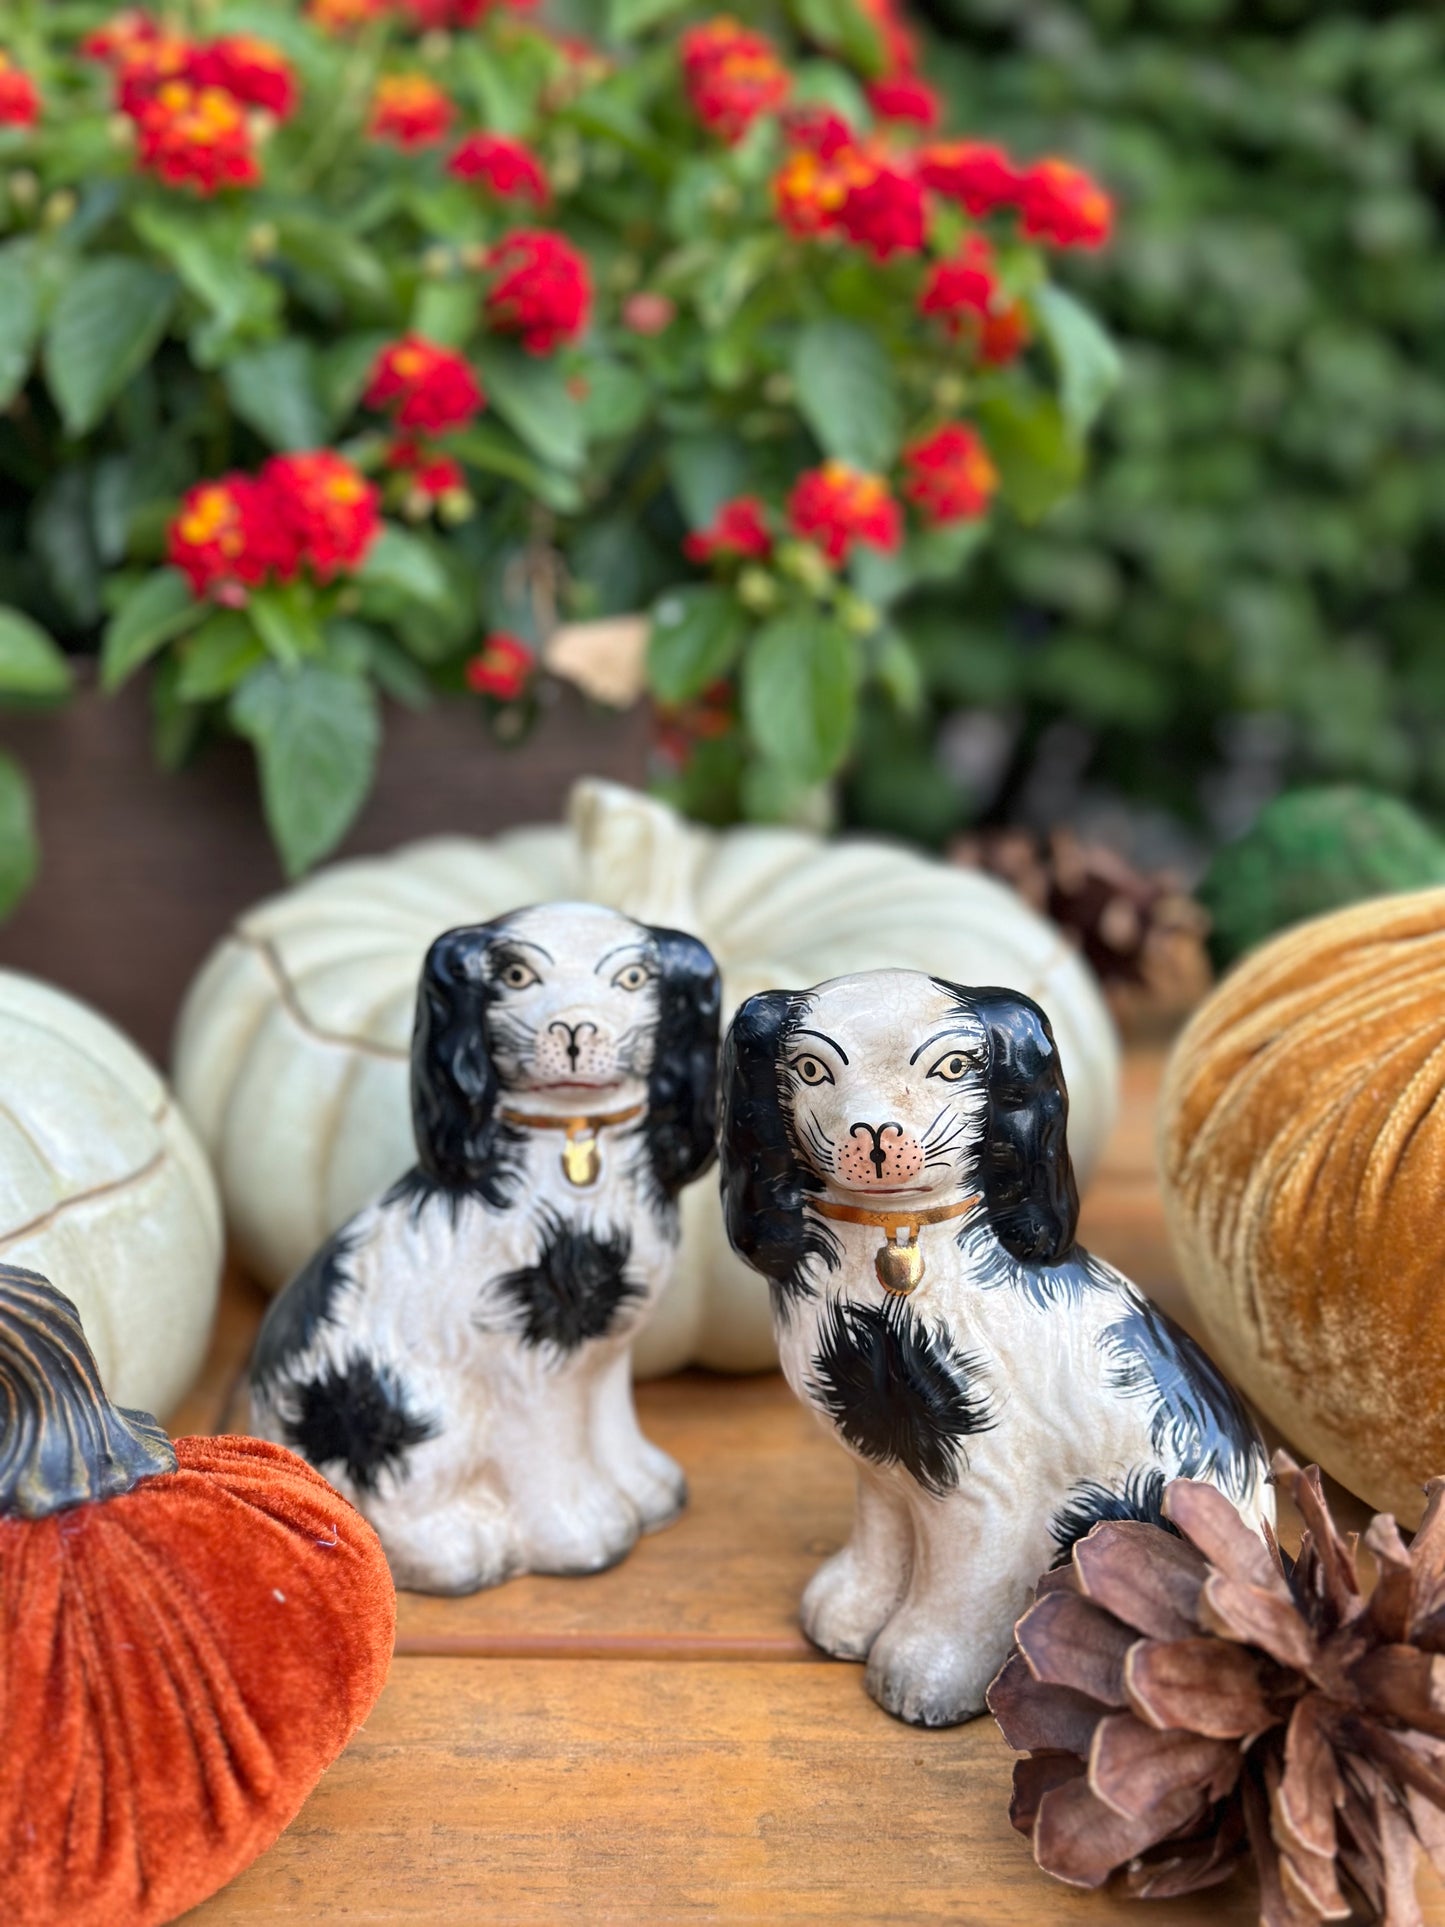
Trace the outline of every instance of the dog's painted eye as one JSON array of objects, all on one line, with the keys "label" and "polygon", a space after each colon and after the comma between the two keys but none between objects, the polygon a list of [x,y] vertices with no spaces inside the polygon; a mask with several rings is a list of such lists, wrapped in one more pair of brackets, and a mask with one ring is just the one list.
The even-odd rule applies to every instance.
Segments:
[{"label": "dog's painted eye", "polygon": [[519,959],[514,959],[503,966],[500,975],[500,982],[509,989],[520,990],[540,981],[536,972],[528,965]]},{"label": "dog's painted eye", "polygon": [[826,1065],[814,1055],[802,1054],[791,1061],[790,1067],[805,1085],[815,1086],[834,1083],[833,1075]]},{"label": "dog's painted eye", "polygon": [[975,1059],[965,1051],[953,1050],[941,1056],[928,1073],[929,1077],[936,1077],[947,1082],[957,1082],[962,1080],[975,1065]]},{"label": "dog's painted eye", "polygon": [[651,973],[645,964],[638,962],[633,962],[621,968],[612,979],[612,984],[626,991],[633,992],[640,990],[650,979]]}]

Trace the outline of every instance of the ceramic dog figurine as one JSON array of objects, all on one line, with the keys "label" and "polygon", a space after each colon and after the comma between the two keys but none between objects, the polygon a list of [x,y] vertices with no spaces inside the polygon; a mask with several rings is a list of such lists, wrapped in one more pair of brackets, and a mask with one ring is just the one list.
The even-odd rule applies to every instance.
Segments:
[{"label": "ceramic dog figurine", "polygon": [[444,1593],[468,1592],[521,1572],[599,1572],[677,1514],[686,1498],[681,1470],[641,1435],[632,1402],[631,1343],[671,1274],[678,1237],[677,1193],[714,1159],[720,982],[712,956],[698,940],[583,903],[525,908],[488,925],[451,931],[431,946],[421,977],[411,1066],[417,1166],[326,1243],[269,1309],[251,1367],[253,1427],[300,1452],[341,1489],[377,1528],[399,1586]]},{"label": "ceramic dog figurine", "polygon": [[764,991],[740,1007],[723,1048],[721,1158],[726,1225],[737,1251],[770,1281],[782,1363],[793,1388],[858,1461],[855,1526],[849,1543],[813,1576],[802,1601],[803,1630],[829,1654],[867,1661],[867,1688],[889,1712],[918,1725],[949,1725],[979,1713],[1038,1577],[1100,1519],[1157,1518],[1164,1483],[1181,1474],[1217,1483],[1253,1522],[1273,1515],[1264,1448],[1240,1400],[1194,1343],[1118,1274],[1075,1243],[1077,1196],[1065,1141],[1067,1093],[1051,1030],[1039,1006],[1011,990],[965,988],[905,970],[844,976],[806,992]]}]

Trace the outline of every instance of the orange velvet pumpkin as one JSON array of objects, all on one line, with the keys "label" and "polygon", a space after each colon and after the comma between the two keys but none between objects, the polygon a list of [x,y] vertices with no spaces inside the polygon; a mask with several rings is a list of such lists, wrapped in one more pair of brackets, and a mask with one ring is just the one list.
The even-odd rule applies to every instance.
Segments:
[{"label": "orange velvet pumpkin", "polygon": [[35,1274],[0,1265],[0,1890],[0,1919],[37,1927],[141,1927],[172,1919],[223,1885],[275,1840],[374,1703],[384,1683],[393,1642],[395,1597],[379,1541],[364,1520],[305,1462],[276,1445],[239,1437],[168,1440],[149,1415],[120,1411],[105,1399],[73,1305]]}]

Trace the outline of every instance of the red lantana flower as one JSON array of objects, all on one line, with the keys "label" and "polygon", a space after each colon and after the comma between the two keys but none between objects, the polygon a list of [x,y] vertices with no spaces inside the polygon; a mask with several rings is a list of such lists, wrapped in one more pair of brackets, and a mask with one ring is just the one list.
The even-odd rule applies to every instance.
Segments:
[{"label": "red lantana flower", "polygon": [[683,550],[689,560],[705,564],[717,557],[761,558],[768,555],[772,546],[765,504],[756,496],[746,495],[721,503],[708,527],[690,534],[684,539]]},{"label": "red lantana flower", "polygon": [[811,148],[801,148],[790,155],[774,178],[772,192],[778,218],[789,233],[804,238],[837,229],[840,212],[849,191],[851,147],[846,147],[827,156]]},{"label": "red lantana flower", "polygon": [[137,121],[169,81],[192,81],[197,49],[193,43],[179,36],[163,32],[155,37],[139,41],[121,49],[115,64],[115,83],[116,104],[121,111]]},{"label": "red lantana flower", "polygon": [[888,75],[912,74],[917,70],[919,52],[916,38],[906,22],[903,9],[898,0],[862,0],[862,10],[877,31],[884,55],[883,70]]},{"label": "red lantana flower", "polygon": [[538,0],[400,0],[400,11],[421,31],[440,31],[474,27],[497,6],[519,12],[530,11]]},{"label": "red lantana flower", "polygon": [[138,165],[171,186],[184,187],[208,197],[227,187],[248,186],[262,178],[245,112],[231,94],[216,87],[198,87],[188,81],[168,81],[139,108]]},{"label": "red lantana flower", "polygon": [[790,147],[806,150],[824,160],[833,160],[856,143],[855,130],[843,116],[831,109],[814,103],[807,103],[788,110],[782,119],[784,137]]},{"label": "red lantana flower", "polygon": [[915,124],[925,128],[936,127],[942,116],[942,103],[936,90],[914,73],[901,73],[881,78],[869,84],[866,90],[867,99],[875,114],[882,120]]},{"label": "red lantana flower", "polygon": [[902,537],[902,513],[883,478],[857,469],[835,458],[816,469],[804,472],[795,483],[787,504],[790,525],[796,534],[815,543],[835,566],[843,562],[856,541],[890,553],[899,547]]},{"label": "red lantana flower", "polygon": [[198,85],[221,87],[245,105],[260,108],[282,121],[289,117],[297,105],[298,92],[295,74],[280,49],[255,35],[237,35],[220,38],[197,49],[188,76]]},{"label": "red lantana flower", "polygon": [[848,184],[836,222],[846,237],[881,262],[900,252],[917,252],[923,247],[926,230],[926,215],[923,191],[915,176],[878,149],[856,149],[848,166]]},{"label": "red lantana flower", "polygon": [[518,637],[504,632],[497,632],[486,636],[481,651],[468,662],[464,671],[467,684],[473,691],[504,701],[514,701],[524,693],[535,668],[535,655],[531,648]]},{"label": "red lantana flower", "polygon": [[80,40],[79,51],[84,57],[108,63],[124,60],[134,51],[161,38],[163,30],[151,14],[140,8],[125,8]]},{"label": "red lantana flower", "polygon": [[998,486],[998,473],[985,445],[975,431],[962,423],[949,423],[905,447],[902,458],[905,474],[901,492],[920,509],[927,520],[940,525],[984,516]]},{"label": "red lantana flower", "polygon": [[435,505],[464,516],[471,506],[464,470],[459,462],[416,439],[399,439],[388,446],[383,459],[387,470],[402,479],[405,485],[405,511],[419,520]]},{"label": "red lantana flower", "polygon": [[967,235],[958,254],[933,265],[918,300],[919,313],[937,317],[951,336],[970,338],[980,359],[988,365],[1002,365],[1016,357],[1030,337],[1023,306],[1006,293],[998,277],[992,248],[984,235]]},{"label": "red lantana flower", "polygon": [[653,337],[665,332],[676,318],[677,308],[672,298],[660,292],[651,290],[639,290],[628,296],[623,302],[621,312],[622,324],[632,333],[646,337]]},{"label": "red lantana flower", "polygon": [[719,15],[682,35],[680,54],[685,88],[691,105],[703,124],[729,144],[736,144],[759,116],[779,107],[790,93],[791,79],[769,38],[744,27],[732,16]]},{"label": "red lantana flower", "polygon": [[926,186],[962,205],[972,216],[981,217],[1000,207],[1012,204],[1017,198],[1022,176],[1003,148],[985,142],[958,140],[932,144],[922,149],[917,158],[917,173]]},{"label": "red lantana flower", "polygon": [[342,457],[330,450],[274,456],[261,471],[260,484],[269,492],[279,518],[294,538],[299,555],[320,581],[327,581],[338,572],[359,566],[380,529],[379,491]]},{"label": "red lantana flower", "polygon": [[399,426],[441,434],[469,423],[484,405],[485,395],[471,367],[463,356],[412,333],[381,350],[373,365],[363,399],[366,406],[376,409],[393,409]]},{"label": "red lantana flower", "polygon": [[371,137],[410,150],[439,143],[446,137],[454,116],[454,106],[447,94],[424,74],[412,73],[383,75],[377,83],[372,100],[368,129]]},{"label": "red lantana flower", "polygon": [[235,591],[258,585],[273,575],[285,580],[294,574],[300,559],[297,541],[279,513],[273,494],[261,481],[243,474],[233,474],[194,486],[184,497],[167,531],[167,561],[185,574],[195,597],[211,595],[222,601],[239,600]]},{"label": "red lantana flower", "polygon": [[550,199],[549,181],[539,159],[523,141],[485,132],[469,135],[459,146],[448,161],[447,171],[456,178],[470,182],[480,182],[498,198],[504,200],[527,200],[540,207]]},{"label": "red lantana flower", "polygon": [[1024,235],[1049,241],[1060,247],[1099,248],[1109,239],[1113,224],[1113,204],[1108,194],[1082,169],[1060,159],[1048,158],[1031,165],[1021,176],[1018,195]]},{"label": "red lantana flower", "polygon": [[39,121],[41,109],[41,98],[37,85],[30,75],[14,65],[4,52],[0,50],[0,126],[32,127]]},{"label": "red lantana flower", "polygon": [[584,332],[590,311],[591,287],[587,261],[564,237],[551,231],[521,229],[505,237],[488,252],[487,263],[494,277],[485,302],[487,315],[494,329],[519,335],[525,351],[542,356]]}]

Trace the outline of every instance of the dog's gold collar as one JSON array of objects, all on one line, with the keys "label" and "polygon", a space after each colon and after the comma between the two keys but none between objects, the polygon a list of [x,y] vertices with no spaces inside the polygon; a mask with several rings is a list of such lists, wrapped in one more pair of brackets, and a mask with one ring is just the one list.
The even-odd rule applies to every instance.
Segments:
[{"label": "dog's gold collar", "polygon": [[599,1114],[560,1116],[521,1112],[502,1107],[500,1114],[505,1122],[527,1129],[557,1129],[566,1132],[560,1161],[568,1183],[585,1189],[595,1183],[600,1172],[600,1155],[597,1134],[602,1128],[627,1122],[641,1115],[647,1107],[640,1102],[620,1111]]},{"label": "dog's gold collar", "polygon": [[810,1196],[806,1202],[823,1217],[837,1221],[874,1226],[885,1230],[887,1241],[875,1255],[875,1268],[880,1285],[890,1296],[907,1297],[920,1285],[926,1269],[918,1241],[919,1227],[960,1217],[981,1202],[981,1194],[973,1194],[959,1201],[914,1211],[873,1209]]}]

